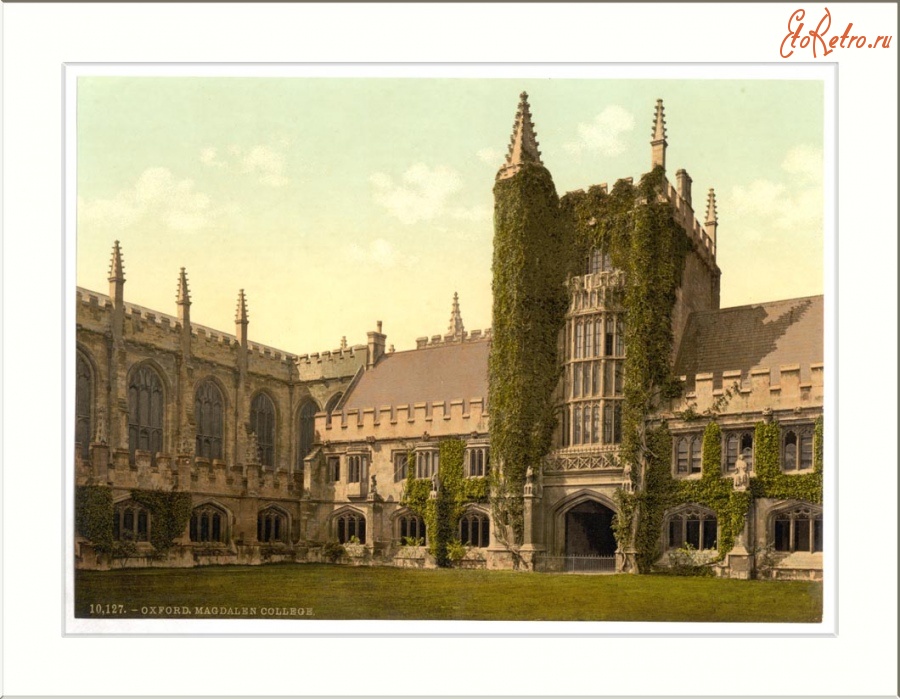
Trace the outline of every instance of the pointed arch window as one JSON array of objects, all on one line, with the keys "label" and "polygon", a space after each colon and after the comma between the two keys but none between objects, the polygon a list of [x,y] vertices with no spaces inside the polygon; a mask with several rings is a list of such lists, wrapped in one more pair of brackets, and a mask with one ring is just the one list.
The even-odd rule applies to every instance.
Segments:
[{"label": "pointed arch window", "polygon": [[272,400],[264,393],[259,393],[253,399],[251,404],[250,421],[251,429],[256,436],[259,449],[260,463],[265,466],[274,467],[275,441],[275,406]]},{"label": "pointed arch window", "polygon": [[114,512],[113,525],[113,538],[118,541],[129,541],[142,542],[149,541],[150,527],[150,513],[146,508],[130,500],[129,500],[116,505]]},{"label": "pointed arch window", "polygon": [[225,543],[227,539],[227,522],[225,513],[217,507],[208,504],[199,506],[193,510],[190,525],[190,541],[197,543]]},{"label": "pointed arch window", "polygon": [[774,518],[774,547],[776,551],[785,552],[821,552],[823,548],[823,522],[821,510],[808,506],[802,505],[793,509],[779,513]]},{"label": "pointed arch window", "polygon": [[301,406],[299,412],[298,439],[298,468],[302,468],[303,460],[312,450],[315,439],[315,415],[318,410],[316,403],[311,399],[304,402]]},{"label": "pointed arch window", "polygon": [[89,362],[80,353],[76,353],[76,418],[75,439],[76,447],[84,459],[89,458],[89,451],[92,438],[93,379]]},{"label": "pointed arch window", "polygon": [[718,529],[716,515],[711,511],[694,506],[671,515],[668,519],[668,531],[667,540],[668,548],[680,548],[686,545],[696,550],[715,549],[718,544],[717,537]]},{"label": "pointed arch window", "polygon": [[490,542],[490,524],[488,516],[480,512],[469,512],[461,517],[459,531],[460,537],[460,541],[463,545],[481,548],[485,548],[489,546]]},{"label": "pointed arch window", "polygon": [[197,430],[195,452],[197,456],[208,459],[223,459],[224,400],[221,392],[216,384],[211,380],[205,380],[199,385],[195,394],[194,415]]},{"label": "pointed arch window", "polygon": [[136,368],[129,377],[128,394],[129,420],[129,452],[133,463],[136,449],[149,452],[153,457],[163,450],[163,430],[164,396],[162,382],[155,370],[145,364]]},{"label": "pointed arch window", "polygon": [[269,507],[259,512],[257,526],[257,540],[262,543],[287,543],[288,537],[288,521],[286,515],[281,511],[273,507]]},{"label": "pointed arch window", "polygon": [[401,516],[398,521],[399,539],[405,545],[424,545],[427,539],[425,522],[420,516],[410,515]]},{"label": "pointed arch window", "polygon": [[811,428],[790,429],[784,433],[782,448],[782,470],[787,471],[809,470],[813,465],[813,432]]},{"label": "pointed arch window", "polygon": [[342,544],[350,542],[355,538],[362,544],[366,544],[366,520],[361,514],[350,512],[341,515],[335,520],[336,534],[338,541]]}]

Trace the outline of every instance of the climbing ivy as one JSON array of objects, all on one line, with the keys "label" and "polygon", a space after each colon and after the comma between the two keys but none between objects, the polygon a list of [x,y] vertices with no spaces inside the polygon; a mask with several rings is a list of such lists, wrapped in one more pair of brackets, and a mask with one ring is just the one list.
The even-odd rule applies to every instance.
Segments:
[{"label": "climbing ivy", "polygon": [[440,567],[448,567],[452,561],[451,553],[459,542],[455,539],[459,521],[470,502],[487,500],[487,482],[485,478],[466,478],[464,474],[465,441],[458,439],[446,439],[439,442],[439,464],[437,490],[432,498],[432,480],[415,478],[415,452],[409,452],[407,476],[401,503],[424,520],[428,534],[429,550]]},{"label": "climbing ivy", "polygon": [[558,342],[568,305],[568,295],[565,284],[570,263],[570,225],[561,215],[558,197],[550,173],[542,165],[526,164],[512,177],[495,183],[493,274],[493,331],[489,362],[490,437],[493,460],[496,465],[492,494],[492,509],[496,534],[513,549],[521,543],[523,532],[524,483],[528,469],[539,472],[543,458],[549,452],[556,423],[554,393],[561,371],[558,355]]},{"label": "climbing ivy", "polygon": [[757,477],[751,479],[751,489],[755,498],[799,499],[818,504],[822,504],[823,478],[822,474],[823,430],[823,420],[821,416],[816,421],[814,433],[813,472],[802,474],[786,474],[781,471],[781,425],[776,421],[763,421],[756,424],[754,446],[755,458],[754,469]]},{"label": "climbing ivy", "polygon": [[113,522],[114,514],[112,492],[110,487],[95,485],[76,486],[75,493],[75,521],[76,531],[91,542],[100,551],[106,552],[112,549],[114,543],[113,536]]},{"label": "climbing ivy", "polygon": [[190,493],[178,491],[150,490],[136,490],[131,490],[131,497],[133,501],[146,507],[150,512],[152,525],[150,529],[150,542],[158,552],[167,552],[174,544],[174,540],[182,535],[190,519],[192,510],[192,501]]}]

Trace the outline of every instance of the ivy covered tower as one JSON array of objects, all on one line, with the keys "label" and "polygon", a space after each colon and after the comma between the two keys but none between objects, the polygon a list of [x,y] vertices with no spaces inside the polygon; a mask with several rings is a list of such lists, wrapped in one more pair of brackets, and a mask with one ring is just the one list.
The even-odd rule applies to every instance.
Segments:
[{"label": "ivy covered tower", "polygon": [[524,490],[527,472],[539,472],[543,458],[549,452],[556,420],[553,396],[559,377],[558,339],[567,304],[565,286],[568,247],[564,227],[560,225],[559,199],[551,176],[541,159],[526,92],[521,93],[508,154],[497,175],[494,190],[495,197],[493,263],[493,336],[489,364],[490,435],[493,460],[499,467],[493,504],[497,538],[514,550],[522,543]]}]

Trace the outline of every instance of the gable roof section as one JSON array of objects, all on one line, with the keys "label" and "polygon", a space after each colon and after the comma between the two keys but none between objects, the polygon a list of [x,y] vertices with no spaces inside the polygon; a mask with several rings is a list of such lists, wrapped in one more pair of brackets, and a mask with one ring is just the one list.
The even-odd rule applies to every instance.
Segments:
[{"label": "gable roof section", "polygon": [[695,313],[689,318],[675,364],[675,376],[687,376],[690,385],[697,373],[714,373],[714,383],[719,384],[723,371],[740,370],[745,378],[750,369],[757,367],[767,367],[777,374],[781,365],[801,365],[801,381],[808,380],[810,364],[821,363],[824,358],[824,296],[813,296]]},{"label": "gable roof section", "polygon": [[429,402],[479,398],[488,399],[488,358],[490,341],[482,341],[456,342],[384,355],[375,367],[364,372],[357,384],[345,398],[344,407],[349,410]]}]

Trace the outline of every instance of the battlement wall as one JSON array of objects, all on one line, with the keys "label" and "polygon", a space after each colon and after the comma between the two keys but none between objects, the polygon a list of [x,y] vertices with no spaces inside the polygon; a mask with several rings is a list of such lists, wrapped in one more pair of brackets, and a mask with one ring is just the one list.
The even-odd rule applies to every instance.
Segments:
[{"label": "battlement wall", "polygon": [[334,411],[329,422],[327,414],[323,412],[316,415],[316,430],[322,441],[360,440],[369,437],[380,440],[420,438],[426,433],[434,438],[473,432],[487,432],[489,415],[485,409],[483,397],[465,400],[439,401],[373,408]]},{"label": "battlement wall", "polygon": [[424,336],[416,339],[416,349],[422,349],[464,342],[474,342],[486,340],[490,340],[492,336],[492,329],[488,328],[484,330],[477,329],[470,331],[464,331],[459,335],[435,335],[430,337]]},{"label": "battlement wall", "polygon": [[682,397],[671,402],[670,413],[689,411],[703,413],[708,410],[723,414],[794,409],[808,407],[819,407],[823,406],[824,368],[822,363],[813,363],[803,367],[799,364],[783,365],[774,371],[768,367],[756,367],[744,373],[739,370],[725,371],[718,375],[710,373],[701,373],[691,377],[680,377],[686,389]]}]

